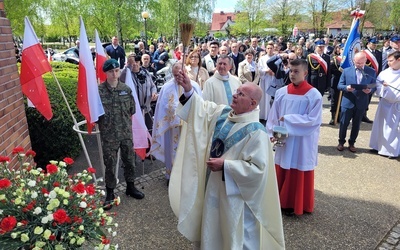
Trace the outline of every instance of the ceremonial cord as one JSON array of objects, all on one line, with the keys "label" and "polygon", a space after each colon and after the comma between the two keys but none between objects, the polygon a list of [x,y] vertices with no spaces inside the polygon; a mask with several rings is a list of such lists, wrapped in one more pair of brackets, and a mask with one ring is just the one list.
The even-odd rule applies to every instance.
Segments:
[{"label": "ceremonial cord", "polygon": [[312,63],[312,60],[311,55],[308,55],[309,61],[309,63],[312,69],[314,70],[318,70],[320,68],[320,64],[318,62],[318,66],[314,67]]}]

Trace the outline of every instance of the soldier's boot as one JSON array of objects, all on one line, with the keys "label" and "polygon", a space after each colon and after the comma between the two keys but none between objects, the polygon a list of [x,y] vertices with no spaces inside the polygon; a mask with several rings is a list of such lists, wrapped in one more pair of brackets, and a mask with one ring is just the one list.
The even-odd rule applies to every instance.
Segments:
[{"label": "soldier's boot", "polygon": [[145,197],[144,193],[140,192],[135,186],[133,182],[127,182],[127,184],[126,195],[130,196],[136,199],[143,199]]},{"label": "soldier's boot", "polygon": [[103,210],[107,211],[111,209],[113,206],[115,197],[114,190],[114,189],[106,187],[106,198],[104,203],[103,204]]}]

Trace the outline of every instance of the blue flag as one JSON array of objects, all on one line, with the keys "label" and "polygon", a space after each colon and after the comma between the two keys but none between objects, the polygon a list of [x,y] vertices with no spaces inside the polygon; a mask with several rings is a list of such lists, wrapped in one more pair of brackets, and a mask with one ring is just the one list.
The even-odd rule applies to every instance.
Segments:
[{"label": "blue flag", "polygon": [[354,18],[350,31],[350,32],[345,44],[343,53],[342,58],[343,58],[340,66],[343,68],[343,69],[354,65],[353,60],[355,53],[361,51],[360,40],[360,33],[358,29],[360,20],[358,19],[360,18]]}]

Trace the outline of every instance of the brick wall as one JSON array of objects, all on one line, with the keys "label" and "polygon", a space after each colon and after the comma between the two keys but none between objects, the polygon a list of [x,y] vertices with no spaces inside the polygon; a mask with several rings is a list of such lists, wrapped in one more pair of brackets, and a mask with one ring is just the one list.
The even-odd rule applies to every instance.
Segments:
[{"label": "brick wall", "polygon": [[[18,71],[15,54],[12,32],[9,20],[6,17],[4,10],[4,4],[3,0],[0,0],[0,155],[8,156],[11,157],[12,149],[18,146],[22,146],[27,150],[31,148],[28,128],[23,99],[23,95],[21,90]],[[14,157],[10,164],[12,167],[16,162],[16,158]]]}]

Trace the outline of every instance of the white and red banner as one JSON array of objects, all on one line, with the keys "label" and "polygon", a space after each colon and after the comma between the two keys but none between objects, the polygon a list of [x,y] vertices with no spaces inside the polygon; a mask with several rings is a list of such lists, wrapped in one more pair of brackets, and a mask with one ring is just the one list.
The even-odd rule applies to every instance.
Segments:
[{"label": "white and red banner", "polygon": [[103,72],[102,68],[104,64],[104,63],[107,59],[107,56],[101,43],[97,30],[95,30],[95,34],[96,52],[96,76],[99,81],[99,83],[103,83],[106,79],[106,75],[105,72]]},{"label": "white and red banner", "polygon": [[28,17],[25,17],[25,25],[23,46],[20,79],[21,87],[24,94],[36,108],[47,120],[51,119],[53,115],[46,87],[42,75],[48,72],[53,71],[40,44],[35,32],[32,27]]},{"label": "white and red banner", "polygon": [[363,51],[366,55],[367,59],[371,62],[371,65],[374,69],[375,70],[377,75],[378,75],[379,67],[378,61],[377,60],[375,56],[372,52],[367,49],[363,50]]},{"label": "white and red banner", "polygon": [[319,55],[315,53],[311,53],[310,56],[312,59],[316,60],[320,64],[323,69],[326,75],[327,73],[328,75],[328,70],[327,72],[328,67],[327,62]]},{"label": "white and red banner", "polygon": [[92,56],[89,45],[86,30],[82,19],[80,16],[80,34],[79,41],[80,39],[79,60],[78,87],[77,92],[77,105],[79,110],[85,118],[87,122],[87,127],[89,135],[92,131],[94,123],[98,121],[99,116],[104,115],[104,110],[99,94],[98,89],[98,85],[96,79],[96,74],[93,61]]},{"label": "white and red banner", "polygon": [[143,160],[145,159],[146,155],[146,149],[149,148],[149,141],[151,141],[151,136],[149,133],[145,123],[144,116],[140,107],[140,102],[139,104],[137,93],[132,78],[131,71],[127,68],[126,75],[125,84],[131,88],[133,97],[135,102],[135,113],[132,117],[132,131],[133,135],[134,149],[137,155]]}]

